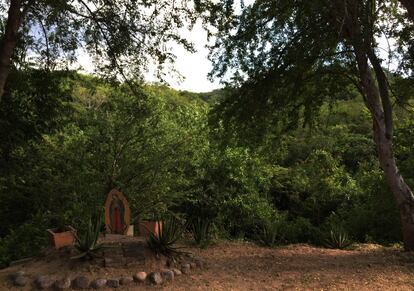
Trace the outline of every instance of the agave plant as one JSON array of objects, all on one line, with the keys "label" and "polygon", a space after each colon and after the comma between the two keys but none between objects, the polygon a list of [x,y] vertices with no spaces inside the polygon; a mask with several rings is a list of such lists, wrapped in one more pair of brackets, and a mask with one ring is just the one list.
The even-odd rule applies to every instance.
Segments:
[{"label": "agave plant", "polygon": [[181,249],[175,245],[182,236],[183,231],[183,227],[178,221],[175,217],[170,216],[163,221],[163,226],[161,229],[160,224],[157,224],[158,230],[158,235],[151,233],[147,241],[147,244],[150,249],[158,255],[162,254],[163,255],[171,258],[182,253]]},{"label": "agave plant", "polygon": [[276,245],[278,240],[279,230],[279,225],[278,221],[272,221],[268,220],[263,222],[262,223],[257,235],[257,238],[259,242],[263,245],[270,247],[272,247]]},{"label": "agave plant", "polygon": [[330,234],[326,240],[326,246],[332,248],[339,249],[343,249],[348,248],[351,244],[352,246],[352,241],[349,237],[346,231],[341,227],[336,226],[336,227],[331,228],[330,233]]},{"label": "agave plant", "polygon": [[76,259],[80,258],[85,259],[91,259],[96,257],[96,253],[102,248],[102,244],[99,244],[98,241],[99,236],[102,225],[102,215],[95,215],[89,218],[88,225],[84,231],[75,235],[75,246],[77,250],[78,250],[80,254],[71,258]]},{"label": "agave plant", "polygon": [[205,247],[209,244],[210,240],[210,231],[211,221],[208,219],[204,219],[199,217],[192,220],[190,226],[191,231],[195,242],[198,246]]}]

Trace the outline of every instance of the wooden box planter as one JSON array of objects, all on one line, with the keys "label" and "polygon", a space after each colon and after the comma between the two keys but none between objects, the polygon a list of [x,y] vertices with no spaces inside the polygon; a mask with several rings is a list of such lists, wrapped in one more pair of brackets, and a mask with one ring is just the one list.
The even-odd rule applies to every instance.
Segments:
[{"label": "wooden box planter", "polygon": [[162,221],[141,221],[139,224],[139,230],[140,236],[147,237],[151,236],[150,235],[150,233],[154,234],[156,237],[157,235],[158,237],[160,229],[162,232],[162,225],[163,227]]},{"label": "wooden box planter", "polygon": [[58,228],[50,229],[46,230],[48,231],[52,246],[57,249],[67,246],[69,246],[74,245],[75,241],[75,235],[76,231],[73,227],[69,226],[66,226],[63,231]]}]

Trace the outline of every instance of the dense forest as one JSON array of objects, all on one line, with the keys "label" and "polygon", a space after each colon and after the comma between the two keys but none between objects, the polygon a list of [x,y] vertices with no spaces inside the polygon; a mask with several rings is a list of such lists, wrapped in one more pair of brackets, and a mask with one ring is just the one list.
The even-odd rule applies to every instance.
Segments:
[{"label": "dense forest", "polygon": [[[184,1],[179,5],[172,1],[50,1],[1,1],[0,95],[0,266],[4,267],[15,260],[36,255],[48,244],[46,229],[71,225],[81,232],[94,212],[101,210],[106,196],[114,187],[128,196],[134,225],[145,219],[165,219],[172,217],[185,226],[185,234],[201,248],[220,240],[245,240],[268,246],[302,243],[342,249],[353,242],[384,244],[403,244],[406,250],[414,250],[414,111],[414,52],[414,6],[410,0],[392,1],[379,0],[315,1],[256,1],[248,5],[232,1]],[[192,53],[195,47],[179,31],[188,24],[190,28],[198,21],[213,39],[209,46],[213,69],[209,77],[222,80],[223,87],[208,93],[196,93],[171,89],[164,79],[167,74],[173,74],[174,54],[167,47],[172,41]],[[96,63],[96,74],[86,74],[72,68],[78,47],[83,47]],[[145,83],[144,74],[155,62],[160,83]],[[389,49],[385,54],[380,47],[381,38],[388,40]]]},{"label": "dense forest", "polygon": [[[398,211],[378,165],[368,112],[361,108],[362,99],[354,90],[344,91],[340,99],[322,105],[313,122],[304,126],[274,130],[257,140],[224,129],[220,115],[220,105],[231,91],[219,90],[209,93],[180,92],[158,84],[143,86],[138,99],[124,83],[109,83],[98,78],[71,72],[47,72],[28,69],[12,73],[5,92],[13,92],[14,99],[7,93],[2,100],[1,115],[1,227],[1,258],[3,266],[12,260],[33,255],[48,244],[46,228],[67,225],[83,228],[92,208],[101,208],[108,191],[115,187],[125,192],[133,209],[133,221],[162,217],[171,212],[182,220],[206,223],[207,233],[198,243],[205,245],[217,239],[243,239],[269,245],[287,244],[301,242],[325,246],[331,241],[331,232],[356,242],[397,243],[401,241]],[[413,114],[401,109],[396,111],[396,154],[403,174],[413,178],[414,149],[413,145],[414,131]]]}]

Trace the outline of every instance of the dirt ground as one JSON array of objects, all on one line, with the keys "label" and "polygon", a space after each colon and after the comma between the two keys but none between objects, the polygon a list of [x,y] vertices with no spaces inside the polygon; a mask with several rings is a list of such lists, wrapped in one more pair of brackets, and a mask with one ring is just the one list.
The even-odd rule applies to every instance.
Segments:
[{"label": "dirt ground", "polygon": [[[206,265],[203,270],[195,269],[191,274],[179,276],[173,281],[161,286],[140,285],[136,284],[126,287],[121,287],[116,290],[267,290],[414,290],[414,254],[403,252],[398,248],[386,248],[374,245],[363,245],[353,250],[335,250],[319,248],[306,245],[294,245],[275,248],[263,248],[249,243],[233,242],[222,242],[205,249],[189,249],[194,253],[204,259]],[[74,266],[68,267],[68,263],[57,258],[48,257],[48,261],[43,259],[6,269],[0,271],[0,290],[21,290],[12,288],[7,278],[9,274],[23,269],[32,278],[39,274],[50,274],[56,277],[67,275],[85,274],[92,279],[101,276],[116,278],[123,275],[131,275],[138,271],[150,271],[162,268],[161,263],[155,260],[148,260],[145,266],[131,267],[127,269],[115,269],[101,268],[94,266]]]}]

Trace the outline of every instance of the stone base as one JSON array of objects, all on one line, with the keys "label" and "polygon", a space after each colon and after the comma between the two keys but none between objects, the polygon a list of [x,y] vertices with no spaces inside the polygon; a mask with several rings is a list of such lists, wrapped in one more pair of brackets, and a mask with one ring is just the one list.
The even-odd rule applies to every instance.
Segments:
[{"label": "stone base", "polygon": [[138,265],[145,263],[145,252],[147,248],[145,241],[141,239],[123,236],[113,236],[109,237],[107,242],[103,242],[105,247],[102,254],[104,259],[103,263],[105,267],[116,267]]},{"label": "stone base", "polygon": [[134,225],[129,225],[127,229],[126,235],[129,236],[133,237],[134,235]]}]

